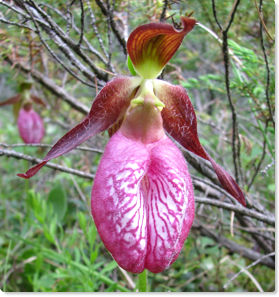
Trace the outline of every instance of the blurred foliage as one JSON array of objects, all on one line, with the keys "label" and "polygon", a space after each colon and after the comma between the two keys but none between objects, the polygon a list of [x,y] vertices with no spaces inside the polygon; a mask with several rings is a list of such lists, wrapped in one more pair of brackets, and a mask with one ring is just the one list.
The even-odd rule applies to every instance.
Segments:
[{"label": "blurred foliage", "polygon": [[[92,182],[78,177],[46,168],[29,181],[19,180],[15,174],[24,171],[30,166],[28,162],[1,156],[0,175],[0,214],[1,218],[0,245],[0,262],[1,288],[5,291],[63,292],[112,291],[134,291],[127,284],[127,278],[119,269],[101,242],[90,214],[90,197]],[[229,47],[231,51],[230,85],[237,114],[241,144],[241,156],[242,173],[240,184],[251,201],[258,201],[263,208],[273,213],[275,206],[275,179],[274,175],[275,131],[270,119],[266,96],[267,84],[267,70],[260,39],[260,21],[254,1],[241,1],[229,34]],[[164,79],[184,86],[188,91],[197,112],[199,133],[203,144],[218,163],[233,171],[233,164],[231,148],[232,122],[224,80],[224,69],[221,45],[215,37],[201,27],[197,26],[185,39],[179,50],[164,71]],[[230,283],[232,277],[251,262],[240,255],[230,253],[211,239],[192,230],[178,259],[169,269],[159,274],[148,273],[149,290],[156,292],[214,291],[251,292],[259,290],[251,274],[264,291],[275,291],[275,271],[259,264],[254,266],[246,273],[242,273]],[[0,72],[0,102],[17,93],[20,82],[30,75],[21,72],[14,66],[6,62],[6,57],[12,55],[17,61],[28,63],[37,70],[45,74],[80,102],[89,107],[97,91],[80,83],[55,62],[43,46],[38,36],[28,30],[1,23],[0,36],[1,65]],[[47,102],[47,109],[38,109],[46,125],[46,136],[43,143],[52,144],[84,116],[43,86],[36,82],[32,90]],[[162,12],[164,1],[147,0],[143,1],[129,1],[115,0],[115,20],[121,29],[121,18],[128,17],[129,32],[138,25],[159,20]],[[260,247],[253,242],[239,223],[235,223],[235,236],[231,236],[229,211],[197,204],[196,217],[212,229],[244,246],[260,251]],[[173,4],[167,8],[166,15],[170,24],[172,19],[179,23],[179,16],[194,11],[194,18],[222,38],[213,16],[211,0],[168,1]],[[107,31],[108,23],[95,1],[89,1],[96,18],[96,23],[105,47],[111,54],[112,63],[118,73],[129,74],[126,59],[115,36],[110,32],[113,41],[110,45]],[[65,166],[95,173],[100,158],[100,153],[74,151],[56,161]],[[12,144],[21,142],[12,115],[12,107],[0,108],[0,143]],[[269,96],[271,106],[274,111],[275,93],[274,63],[275,47],[263,30],[264,42],[270,69]],[[274,5],[267,1],[263,1],[263,18],[270,35],[275,37],[274,14]],[[216,8],[220,22],[225,25],[233,2],[217,0]],[[102,50],[90,23],[90,18],[88,13],[85,19],[85,35],[93,46],[101,52]],[[46,152],[45,148],[17,147],[15,151],[42,158]],[[104,133],[87,142],[88,146],[103,148],[109,136]],[[67,11],[67,4],[61,0],[55,2],[48,0],[43,3],[52,5],[65,16]],[[54,11],[44,7],[62,28],[67,29],[66,21]],[[4,6],[0,6],[1,15],[11,21],[16,21],[15,13],[9,11]],[[71,8],[71,13],[77,24],[80,17],[80,7],[77,0]],[[70,37],[77,41],[80,35],[69,29]],[[97,59],[95,64],[102,69],[106,69],[106,65]],[[56,51],[56,44],[49,39],[49,45]],[[135,283],[137,275],[129,275]],[[84,0],[85,12],[89,12]],[[191,168],[193,174],[199,174]]]}]

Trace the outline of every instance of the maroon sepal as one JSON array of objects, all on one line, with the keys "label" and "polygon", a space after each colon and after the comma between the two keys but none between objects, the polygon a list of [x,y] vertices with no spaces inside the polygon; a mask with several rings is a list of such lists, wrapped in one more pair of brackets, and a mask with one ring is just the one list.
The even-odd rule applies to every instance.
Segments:
[{"label": "maroon sepal", "polygon": [[123,116],[140,82],[140,78],[130,77],[118,77],[107,83],[97,96],[93,103],[89,113],[84,120],[68,132],[61,138],[57,142],[51,149],[43,160],[42,162],[31,168],[25,174],[16,174],[20,177],[28,179],[34,175],[49,161],[70,151],[94,135],[109,128],[114,123]]},{"label": "maroon sepal", "polygon": [[30,95],[31,100],[35,103],[43,106],[46,107],[46,103],[40,98],[35,95],[30,94],[32,95]]},{"label": "maroon sepal", "polygon": [[20,101],[21,97],[21,95],[19,94],[16,95],[2,102],[0,102],[0,106],[11,105],[16,103]]},{"label": "maroon sepal", "polygon": [[155,93],[158,98],[164,102],[165,106],[162,111],[162,114],[164,127],[169,134],[184,147],[188,150],[205,159],[210,161],[219,180],[224,189],[243,205],[246,206],[244,194],[232,177],[219,165],[209,156],[200,143],[198,136],[196,115],[192,104],[185,89],[180,86],[175,86],[157,79],[154,85],[155,89]]}]

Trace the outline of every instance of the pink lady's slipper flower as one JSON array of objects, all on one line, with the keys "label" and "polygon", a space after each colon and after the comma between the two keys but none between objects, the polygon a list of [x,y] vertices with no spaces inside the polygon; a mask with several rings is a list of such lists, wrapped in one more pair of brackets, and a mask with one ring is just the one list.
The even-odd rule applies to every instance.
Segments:
[{"label": "pink lady's slipper flower", "polygon": [[30,178],[50,160],[68,152],[98,132],[120,126],[107,145],[96,174],[92,191],[92,214],[99,233],[105,245],[120,266],[130,272],[141,273],[145,268],[155,273],[161,272],[176,260],[192,225],[194,217],[194,197],[192,184],[185,160],[181,153],[165,133],[167,132],[186,149],[211,162],[222,186],[241,203],[245,205],[244,195],[232,177],[211,159],[198,140],[196,116],[192,105],[184,88],[156,79],[166,64],[177,50],[186,34],[191,31],[196,23],[193,18],[182,17],[183,28],[178,30],[167,24],[153,23],[138,27],[130,35],[127,45],[130,61],[137,75],[133,77],[118,77],[107,83],[97,96],[87,117],[58,141],[40,163],[19,176],[25,178]]},{"label": "pink lady's slipper flower", "polygon": [[40,143],[45,133],[44,126],[43,122],[39,114],[34,111],[31,104],[25,104],[19,111],[18,119],[17,122],[19,133],[24,142],[28,144],[35,143]]},{"label": "pink lady's slipper flower", "polygon": [[32,82],[25,81],[19,85],[20,93],[2,102],[0,102],[0,106],[9,105],[13,105],[14,116],[17,121],[17,123],[19,134],[23,141],[27,144],[36,143],[40,143],[45,133],[44,125],[43,121],[39,115],[32,107],[32,103],[41,104],[39,105],[45,106],[44,101],[38,97],[29,93],[32,86]]}]

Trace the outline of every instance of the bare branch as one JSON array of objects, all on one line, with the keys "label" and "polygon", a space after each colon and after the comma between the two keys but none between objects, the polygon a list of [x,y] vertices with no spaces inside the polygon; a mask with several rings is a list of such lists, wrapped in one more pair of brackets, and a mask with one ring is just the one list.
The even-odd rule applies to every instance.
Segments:
[{"label": "bare branch", "polygon": [[[262,50],[263,52],[266,69],[266,85],[265,92],[266,100],[269,112],[270,119],[272,123],[274,128],[275,128],[275,124],[274,117],[270,100],[269,90],[270,86],[270,69],[265,47],[264,43],[263,32],[263,24],[264,23],[260,22],[260,38]],[[262,10],[262,0],[260,0],[259,11],[261,16]]]},{"label": "bare branch", "polygon": [[108,54],[104,46],[103,41],[99,33],[98,29],[96,25],[96,19],[90,4],[89,0],[85,0],[88,8],[89,10],[90,15],[91,19],[91,24],[94,32],[97,38],[101,48],[103,52],[107,59],[109,58]]},{"label": "bare branch", "polygon": [[252,267],[256,265],[262,261],[263,259],[268,258],[272,256],[275,256],[275,252],[273,252],[262,256],[251,264],[243,268],[228,281],[224,286],[224,288],[227,288],[230,282],[231,282],[236,278],[243,272],[245,271],[243,270],[247,270]]},{"label": "bare branch", "polygon": [[[92,180],[94,177],[94,175],[89,173],[84,172],[79,170],[74,169],[65,167],[60,165],[49,162],[45,165],[45,166],[49,167],[53,169],[72,174],[85,178]],[[11,150],[4,149],[0,149],[0,156],[4,156],[11,157],[18,159],[23,159],[36,164],[42,162],[42,160],[31,156],[27,155]]]},{"label": "bare branch", "polygon": [[168,5],[168,0],[164,0],[164,3],[162,11],[160,17],[160,22],[164,22],[165,20],[167,7]]},{"label": "bare branch", "polygon": [[226,247],[226,248],[232,252],[237,253],[242,256],[254,261],[260,260],[259,264],[260,263],[265,265],[273,269],[275,269],[275,264],[272,258],[271,257],[263,258],[261,260],[262,254],[259,253],[253,250],[240,245],[233,241],[228,239],[225,237],[217,234],[206,227],[196,220],[195,221],[192,228],[198,230],[202,235],[207,236],[211,238],[222,246]]},{"label": "bare branch", "polygon": [[223,29],[220,23],[219,22],[217,15],[215,0],[212,0],[212,8],[214,17],[217,24],[221,32],[223,31]]},{"label": "bare branch", "polygon": [[234,205],[217,200],[213,199],[199,197],[195,197],[195,201],[199,203],[207,204],[216,206],[217,207],[222,208],[236,212],[243,215],[249,216],[249,217],[257,219],[270,225],[275,226],[275,218],[270,216],[266,216],[264,215],[249,209],[245,208],[239,204],[238,205]]},{"label": "bare branch", "polygon": [[[81,82],[86,85],[94,88],[94,85],[88,83],[75,74],[69,67],[65,65],[65,64],[55,53],[50,47],[44,39],[40,31],[39,26],[31,10],[28,6],[25,6],[31,17],[38,33],[40,39],[42,43],[46,48],[54,59],[68,72],[74,77]],[[52,40],[55,40],[57,45],[64,53],[82,73],[85,73],[88,77],[89,75],[89,79],[93,79],[94,78],[93,74],[89,74],[85,67],[75,59],[71,52],[67,49],[66,45],[62,43],[58,36],[52,33],[52,31],[49,31],[49,33],[52,38]]]},{"label": "bare branch", "polygon": [[30,27],[26,25],[16,22],[9,21],[4,18],[0,17],[0,22],[1,22],[8,25],[16,26],[20,28],[27,29],[31,31],[37,32],[37,31]]},{"label": "bare branch", "polygon": [[84,34],[84,10],[83,1],[81,0],[79,0],[81,9],[81,22],[80,37],[79,41],[77,45],[77,47],[80,47],[82,43]]},{"label": "bare branch", "polygon": [[240,141],[239,136],[238,125],[237,114],[232,99],[230,85],[230,73],[229,69],[230,61],[228,46],[228,32],[230,28],[234,18],[240,0],[236,0],[233,5],[227,25],[224,30],[218,19],[216,9],[215,0],[212,0],[212,7],[215,20],[222,33],[222,47],[223,57],[225,72],[225,83],[227,95],[232,115],[232,149],[234,166],[235,176],[237,183],[239,183],[239,178],[242,174],[240,156]]},{"label": "bare branch", "polygon": [[[70,47],[73,51],[79,55],[83,60],[85,62],[89,65],[98,78],[104,81],[107,81],[107,74],[100,71],[88,56],[82,51],[81,47],[78,47],[74,41],[68,37],[62,29],[62,28],[58,26],[56,22],[43,10],[32,0],[29,1],[32,3],[34,9],[41,15],[45,22],[49,23],[50,29],[45,31],[48,33],[53,32],[52,36],[51,37],[55,36],[58,41],[58,45],[63,52],[69,57],[73,58],[75,63],[81,68],[83,73],[87,75],[89,75],[90,80],[92,76],[88,71],[85,66],[80,63],[69,50],[67,47]],[[64,42],[59,42],[59,38],[60,39]],[[64,48],[65,43],[68,46]],[[43,26],[44,30],[45,29],[47,28]]]},{"label": "bare branch", "polygon": [[[84,42],[87,47],[87,49],[101,61],[105,64],[107,64],[107,62],[103,56],[91,45],[85,36],[83,36],[83,38]],[[68,17],[63,14],[57,9],[46,3],[42,3],[41,6],[44,6],[52,10],[63,19],[68,22],[67,18]],[[71,24],[74,30],[79,34],[80,34],[80,31],[78,27],[76,26],[74,21],[72,19],[72,24]],[[98,33],[101,43],[102,41],[102,40]],[[93,26],[94,33],[96,34],[96,33]],[[102,46],[104,47],[102,43],[101,49],[103,50]],[[105,54],[107,58],[107,53],[105,53]],[[116,72],[112,69],[110,69],[114,72]],[[70,10],[69,13],[70,15]],[[96,25],[95,26],[97,29]],[[67,34],[68,36],[68,33]]]},{"label": "bare branch", "polygon": [[[254,1],[258,14],[263,27],[267,35],[272,42],[274,42],[274,37],[273,39],[270,33],[269,33],[263,18],[262,11],[258,6],[257,1],[255,0]],[[260,4],[262,7],[262,0],[260,0]]]},{"label": "bare branch", "polygon": [[106,7],[105,7],[104,3],[100,0],[96,0],[97,5],[101,8],[102,13],[106,16],[110,18],[109,19],[112,30],[114,33],[117,39],[122,47],[124,54],[127,55],[126,42],[125,40],[118,29],[116,24],[113,18],[113,14],[112,16]]},{"label": "bare branch", "polygon": [[[39,147],[46,148],[50,148],[54,145],[47,144],[43,144],[41,143],[37,144],[32,144],[20,143],[14,144],[0,143],[0,146],[7,148],[12,147],[12,148],[17,147]],[[104,151],[100,149],[95,148],[83,147],[78,146],[73,150],[77,150],[91,152],[98,153],[102,154]]]},{"label": "bare branch", "polygon": [[233,22],[235,14],[237,10],[237,8],[240,2],[240,0],[235,0],[232,7],[230,14],[229,14],[227,23],[225,27],[225,31],[228,32]]},{"label": "bare branch", "polygon": [[7,61],[15,67],[26,73],[31,73],[32,77],[56,95],[60,99],[64,100],[66,102],[72,107],[82,113],[87,115],[89,111],[89,108],[76,100],[73,96],[66,92],[64,88],[57,85],[53,80],[48,77],[47,77],[40,72],[34,69],[31,69],[21,63],[17,63],[9,58],[6,58],[6,62]]},{"label": "bare branch", "polygon": [[[269,217],[243,207],[239,204],[240,205],[234,205],[227,203],[211,199],[197,197],[196,200],[199,203],[208,204],[212,205],[237,212],[237,213],[245,215],[259,220],[267,223],[271,225],[275,225],[275,219],[269,216]],[[0,149],[0,156],[2,155],[15,158],[22,159],[32,162],[38,163],[42,162],[42,160],[31,156],[16,152],[16,151],[4,149]],[[54,169],[91,179],[94,178],[94,174],[89,174],[75,169],[63,167],[63,166],[52,163],[47,163],[46,167],[47,166]],[[15,144],[11,145],[0,143],[0,146],[7,147],[19,147],[23,146],[36,147],[48,147],[51,145],[41,144],[28,144],[30,145],[22,144]],[[102,153],[100,150],[81,147],[77,147],[76,149],[87,151]]]},{"label": "bare branch", "polygon": [[[264,160],[266,153],[266,138],[264,135],[263,140],[262,151],[262,155],[255,169],[251,179],[249,183],[248,184],[247,189],[249,190],[253,184],[255,180],[255,179],[259,172],[261,167],[262,163]],[[268,122],[266,122],[265,131],[264,133],[266,133],[268,125]]]}]

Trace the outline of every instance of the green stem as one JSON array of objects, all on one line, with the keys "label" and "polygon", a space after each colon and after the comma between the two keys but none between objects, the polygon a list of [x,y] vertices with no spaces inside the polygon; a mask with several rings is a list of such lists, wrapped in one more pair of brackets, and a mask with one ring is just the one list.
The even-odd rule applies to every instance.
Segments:
[{"label": "green stem", "polygon": [[149,291],[147,289],[147,270],[144,270],[143,272],[138,275],[138,285],[137,285],[139,293],[140,292],[145,292]]}]

